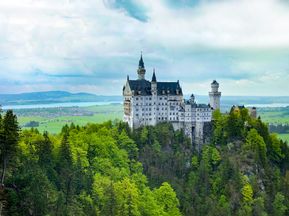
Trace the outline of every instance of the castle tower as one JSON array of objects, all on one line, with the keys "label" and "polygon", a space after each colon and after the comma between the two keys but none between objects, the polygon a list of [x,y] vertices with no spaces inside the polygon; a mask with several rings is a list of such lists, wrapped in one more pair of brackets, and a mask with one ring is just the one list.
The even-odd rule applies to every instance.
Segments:
[{"label": "castle tower", "polygon": [[146,72],[143,59],[142,57],[142,53],[139,61],[138,71],[137,69],[138,77],[138,79],[141,80],[145,79],[145,72]]},{"label": "castle tower", "polygon": [[210,101],[210,105],[214,110],[219,109],[220,109],[220,102],[221,92],[218,91],[219,85],[219,84],[216,80],[212,80],[214,81],[211,84],[211,92],[209,92]]},{"label": "castle tower", "polygon": [[152,114],[151,124],[153,125],[157,124],[158,109],[157,108],[157,97],[158,99],[157,90],[157,81],[155,73],[155,69],[153,69],[153,74],[151,82],[151,88],[152,100],[152,104],[151,109],[152,107],[152,111],[151,116]]},{"label": "castle tower", "polygon": [[154,68],[153,73],[151,84],[151,87],[152,95],[156,95],[157,93],[157,82],[155,73],[155,69]]},{"label": "castle tower", "polygon": [[193,104],[195,103],[195,98],[194,94],[191,94],[190,99],[190,103]]}]

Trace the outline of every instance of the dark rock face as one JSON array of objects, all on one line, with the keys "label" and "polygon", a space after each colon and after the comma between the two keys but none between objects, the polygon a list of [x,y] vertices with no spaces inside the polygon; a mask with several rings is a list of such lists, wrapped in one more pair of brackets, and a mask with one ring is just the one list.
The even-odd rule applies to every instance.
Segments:
[{"label": "dark rock face", "polygon": [[213,129],[213,123],[211,122],[204,122],[203,135],[203,143],[205,144],[210,143],[212,137]]}]

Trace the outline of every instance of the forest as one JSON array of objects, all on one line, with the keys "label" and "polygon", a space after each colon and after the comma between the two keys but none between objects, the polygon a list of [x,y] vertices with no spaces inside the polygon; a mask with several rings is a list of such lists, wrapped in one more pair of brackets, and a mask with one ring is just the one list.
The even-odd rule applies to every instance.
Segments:
[{"label": "forest", "polygon": [[153,126],[146,126],[133,131],[122,121],[108,121],[103,123],[80,126],[72,124],[64,126],[59,134],[40,133],[37,129],[20,129],[16,115],[10,110],[0,113],[0,156],[1,160],[0,215],[74,215],[135,216],[139,215],[150,216],[176,216],[180,215],[213,216],[231,215],[262,216],[271,215],[278,216],[289,215],[289,148],[287,143],[277,138],[276,134],[270,133],[267,125],[259,118],[253,119],[245,108],[238,110],[232,110],[225,115],[216,110],[213,115],[213,130],[210,141],[204,145],[201,152],[197,152],[183,131],[174,131],[172,125],[163,123]]}]

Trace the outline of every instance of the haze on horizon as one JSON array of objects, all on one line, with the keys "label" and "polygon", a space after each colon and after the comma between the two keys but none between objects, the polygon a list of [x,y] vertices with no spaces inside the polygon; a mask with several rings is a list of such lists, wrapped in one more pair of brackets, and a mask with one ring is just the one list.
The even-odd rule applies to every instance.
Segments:
[{"label": "haze on horizon", "polygon": [[2,0],[0,4],[0,93],[11,93],[60,90],[75,92],[87,92],[100,95],[120,95],[127,74],[132,80],[137,77],[136,70],[140,54],[142,50],[147,73],[146,78],[151,79],[152,71],[155,67],[158,80],[169,81],[179,80],[185,94],[193,93],[205,96],[209,90],[209,84],[214,79],[218,80],[223,95],[289,95],[289,2],[285,0],[182,0],[178,1],[170,0],[85,0],[14,0],[6,1]]}]

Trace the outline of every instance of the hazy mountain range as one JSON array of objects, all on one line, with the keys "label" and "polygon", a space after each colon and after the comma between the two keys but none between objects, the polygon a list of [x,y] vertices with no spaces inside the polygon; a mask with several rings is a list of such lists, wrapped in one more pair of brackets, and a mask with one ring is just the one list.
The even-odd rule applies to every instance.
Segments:
[{"label": "hazy mountain range", "polygon": [[72,93],[64,91],[48,91],[46,92],[33,92],[29,93],[13,94],[0,94],[0,104],[3,105],[12,105],[35,104],[45,104],[55,103],[76,102],[106,102],[121,101],[122,97],[120,96],[105,96],[97,95],[86,93]]},{"label": "hazy mountain range", "polygon": [[[16,94],[0,94],[0,105],[12,105],[35,104],[44,104],[72,102],[122,102],[122,96],[108,96],[98,95],[87,93],[72,93],[64,91],[49,91],[45,92],[36,92]],[[289,96],[236,96],[222,96],[221,98],[223,106],[229,106],[235,104],[243,105],[244,104],[261,104],[284,103],[289,103]],[[198,103],[208,103],[209,99],[207,95],[196,95],[196,99]],[[189,96],[185,94],[185,98],[189,98]]]}]

